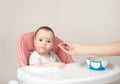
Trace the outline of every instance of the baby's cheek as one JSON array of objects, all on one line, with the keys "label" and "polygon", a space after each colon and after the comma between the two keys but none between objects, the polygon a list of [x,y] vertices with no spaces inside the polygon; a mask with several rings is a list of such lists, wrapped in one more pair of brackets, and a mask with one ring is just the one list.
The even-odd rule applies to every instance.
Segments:
[{"label": "baby's cheek", "polygon": [[37,49],[40,49],[40,46],[39,45],[35,45],[36,50]]}]

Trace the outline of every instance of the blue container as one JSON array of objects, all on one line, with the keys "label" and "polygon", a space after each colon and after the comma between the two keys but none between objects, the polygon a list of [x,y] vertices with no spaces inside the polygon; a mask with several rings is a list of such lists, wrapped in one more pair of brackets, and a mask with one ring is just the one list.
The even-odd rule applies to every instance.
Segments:
[{"label": "blue container", "polygon": [[94,60],[90,60],[89,69],[92,70],[96,70],[100,71],[105,70],[105,67],[103,67],[102,62],[103,61]]}]

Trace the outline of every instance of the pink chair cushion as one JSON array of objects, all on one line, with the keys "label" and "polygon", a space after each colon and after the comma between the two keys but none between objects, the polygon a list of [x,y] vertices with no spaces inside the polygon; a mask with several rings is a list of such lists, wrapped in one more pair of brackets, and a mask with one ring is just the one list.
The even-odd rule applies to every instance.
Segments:
[{"label": "pink chair cushion", "polygon": [[[34,43],[33,45],[33,40],[34,32],[29,32],[24,34],[19,38],[17,46],[17,48],[18,59],[20,66],[25,66],[29,65],[29,57],[33,50],[34,51],[35,50]],[[52,49],[53,52],[57,54],[57,55],[61,61],[67,64],[68,63],[73,63],[74,61],[71,56],[71,55],[68,54],[61,50],[61,48],[57,45],[61,42],[63,41],[61,40],[57,37],[55,39],[55,43]]]}]

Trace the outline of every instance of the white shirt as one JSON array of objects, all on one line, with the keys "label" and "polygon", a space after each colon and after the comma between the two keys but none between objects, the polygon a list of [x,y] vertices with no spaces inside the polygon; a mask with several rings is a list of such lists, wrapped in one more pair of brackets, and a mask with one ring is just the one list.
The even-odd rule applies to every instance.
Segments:
[{"label": "white shirt", "polygon": [[60,61],[58,57],[57,58],[57,54],[56,56],[54,52],[50,52],[50,57],[47,57],[39,55],[35,50],[31,55],[29,59],[29,63],[30,65],[34,64],[38,63],[36,64],[40,63],[40,64],[52,62],[59,62]]}]

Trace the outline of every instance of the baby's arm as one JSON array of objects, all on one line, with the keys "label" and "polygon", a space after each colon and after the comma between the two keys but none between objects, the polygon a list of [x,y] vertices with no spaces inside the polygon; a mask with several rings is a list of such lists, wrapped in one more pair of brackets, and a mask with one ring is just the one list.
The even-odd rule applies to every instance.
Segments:
[{"label": "baby's arm", "polygon": [[58,66],[59,68],[63,68],[65,65],[65,63],[61,62],[51,62],[47,63],[37,63],[30,65],[33,66]]}]

